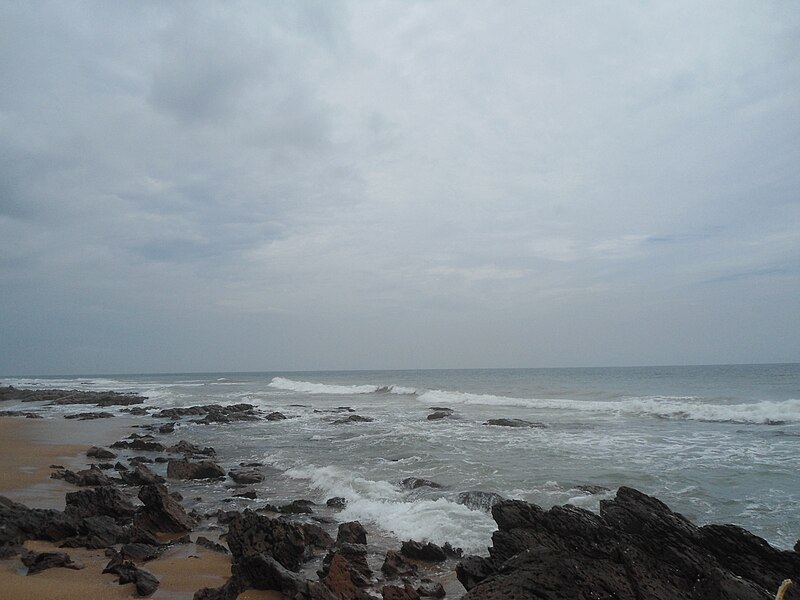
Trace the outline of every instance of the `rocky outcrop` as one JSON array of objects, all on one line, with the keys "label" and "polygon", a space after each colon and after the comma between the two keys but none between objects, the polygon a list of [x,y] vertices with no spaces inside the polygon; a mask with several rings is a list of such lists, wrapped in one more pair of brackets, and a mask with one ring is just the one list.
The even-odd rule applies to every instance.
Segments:
[{"label": "rocky outcrop", "polygon": [[305,560],[313,556],[313,548],[333,545],[333,541],[328,535],[322,535],[318,527],[313,531],[307,531],[307,527],[302,524],[280,519],[274,519],[246,510],[242,513],[235,514],[229,521],[229,531],[226,541],[236,562],[244,556],[264,553],[274,558],[286,569],[297,571]]},{"label": "rocky outcrop", "polygon": [[207,447],[201,448],[185,440],[181,440],[176,444],[167,448],[167,452],[176,453],[193,456],[202,456],[211,457],[216,455],[215,449],[211,447]]},{"label": "rocky outcrop", "polygon": [[132,472],[130,471],[121,472],[120,475],[122,481],[128,485],[135,486],[141,486],[151,484],[164,483],[165,479],[159,475],[156,474],[143,464],[137,464]]},{"label": "rocky outcrop", "polygon": [[124,559],[121,554],[110,548],[108,553],[112,558],[103,571],[104,574],[109,573],[119,576],[119,585],[130,583],[134,583],[138,596],[148,596],[153,594],[159,586],[159,582],[153,574],[143,569],[139,568],[133,563]]},{"label": "rocky outcrop", "polygon": [[408,489],[416,489],[422,487],[428,487],[436,489],[442,487],[442,485],[431,480],[426,479],[422,478],[412,477],[407,477],[400,482],[402,486]]},{"label": "rocky outcrop", "polygon": [[[763,600],[772,597],[783,579],[800,575],[800,553],[774,549],[765,541],[734,525],[709,525],[699,528],[655,498],[625,487],[619,489],[615,499],[601,501],[600,515],[568,505],[547,510],[521,501],[504,501],[493,505],[492,514],[498,526],[488,558],[468,557],[457,566],[457,577],[469,591],[464,600],[486,600],[524,598],[548,599],[610,597],[626,600],[710,599]],[[785,600],[800,598],[800,592],[790,590]]]},{"label": "rocky outcrop", "polygon": [[117,406],[125,406],[143,403],[146,398],[138,395],[105,391],[91,391],[48,389],[19,389],[12,386],[0,387],[0,401],[13,400],[26,402],[43,401],[53,405],[93,404],[100,407]]},{"label": "rocky outcrop", "polygon": [[246,485],[250,485],[264,481],[264,475],[257,471],[250,469],[235,469],[228,472],[228,474],[235,483]]},{"label": "rocky outcrop", "polygon": [[358,415],[350,415],[339,419],[335,420],[331,423],[336,424],[346,424],[362,422],[371,422],[375,419],[369,417],[365,417]]},{"label": "rocky outcrop", "polygon": [[151,415],[156,418],[165,418],[174,420],[188,416],[200,416],[203,418],[194,420],[194,422],[203,424],[216,423],[229,423],[239,421],[252,421],[260,419],[255,413],[255,406],[245,403],[231,405],[221,405],[215,404],[187,407],[180,407],[165,409]]},{"label": "rocky outcrop", "polygon": [[338,526],[336,544],[339,545],[347,543],[352,544],[359,544],[366,545],[367,543],[366,531],[359,521],[354,521],[350,522],[342,523]]},{"label": "rocky outcrop", "polygon": [[138,495],[144,506],[137,511],[133,520],[135,528],[140,532],[138,536],[149,542],[152,537],[165,533],[171,534],[180,533],[185,533],[191,530],[194,524],[193,520],[185,511],[179,501],[169,494],[166,487],[160,484],[143,485]]},{"label": "rocky outcrop", "polygon": [[113,487],[99,487],[92,489],[81,490],[67,493],[65,497],[65,513],[76,518],[81,518],[99,516],[106,516],[121,524],[125,524],[130,522],[136,510],[131,501],[117,489]]},{"label": "rocky outcrop", "polygon": [[393,550],[388,550],[381,568],[381,571],[387,579],[403,578],[407,577],[416,576],[418,570],[416,565],[405,560],[400,553]]},{"label": "rocky outcrop", "polygon": [[459,493],[457,497],[456,502],[465,506],[473,510],[481,510],[485,512],[490,512],[492,507],[499,502],[506,499],[499,494],[493,492],[475,491],[468,491]]}]

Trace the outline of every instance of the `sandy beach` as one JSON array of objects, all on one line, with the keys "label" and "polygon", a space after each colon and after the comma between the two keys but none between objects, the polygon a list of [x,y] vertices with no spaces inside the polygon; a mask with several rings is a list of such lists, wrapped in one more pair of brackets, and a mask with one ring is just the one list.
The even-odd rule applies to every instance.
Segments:
[{"label": "sandy beach", "polygon": [[[60,480],[50,479],[51,464],[75,469],[86,468],[88,461],[84,453],[90,446],[109,443],[126,433],[130,424],[127,419],[115,419],[98,426],[95,421],[75,421],[2,417],[0,424],[0,494],[32,508],[50,508],[64,510],[64,494],[77,488]],[[103,551],[68,547],[67,552],[74,561],[85,566],[80,570],[54,568],[32,575],[26,575],[26,570],[18,557],[0,561],[0,583],[3,598],[9,600],[29,600],[35,598],[46,598],[50,600],[98,600],[116,598],[137,598],[133,584],[119,585],[115,575],[101,573],[108,560]],[[230,575],[231,563],[229,557],[193,544],[172,548],[156,560],[145,563],[145,567],[160,580],[159,589],[150,597],[158,599],[181,600],[190,599],[197,590],[204,587],[219,587]],[[56,544],[39,541],[27,541],[23,547],[39,552],[62,551]],[[239,595],[244,600],[275,600],[281,596],[268,592],[251,590]]]}]

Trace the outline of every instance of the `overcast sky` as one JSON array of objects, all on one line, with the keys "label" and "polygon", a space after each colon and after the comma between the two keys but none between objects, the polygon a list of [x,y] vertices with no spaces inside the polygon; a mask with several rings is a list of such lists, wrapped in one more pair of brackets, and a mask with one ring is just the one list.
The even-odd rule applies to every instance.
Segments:
[{"label": "overcast sky", "polygon": [[796,1],[550,2],[519,1],[321,2],[0,2],[0,374],[40,374],[463,367],[522,367],[800,361],[800,5]]}]

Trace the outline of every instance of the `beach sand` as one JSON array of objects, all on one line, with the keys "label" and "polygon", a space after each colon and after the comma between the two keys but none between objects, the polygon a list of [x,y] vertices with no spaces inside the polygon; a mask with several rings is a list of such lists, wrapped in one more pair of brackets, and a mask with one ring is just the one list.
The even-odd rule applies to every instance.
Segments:
[{"label": "beach sand", "polygon": [[[128,428],[135,421],[122,418],[108,419],[101,424],[96,421],[69,421],[61,419],[31,419],[6,417],[0,419],[0,494],[32,508],[52,508],[64,510],[64,493],[78,489],[64,481],[49,479],[53,464],[73,469],[84,469],[89,461],[84,454],[91,445],[106,445],[131,432]],[[73,560],[86,566],[81,570],[54,568],[29,576],[18,557],[0,561],[0,596],[5,600],[83,600],[123,598],[138,598],[133,584],[119,585],[114,575],[103,575],[102,570],[108,562],[103,550],[70,549],[65,549]],[[153,573],[160,580],[160,587],[150,598],[170,600],[190,600],[195,591],[203,587],[219,587],[230,575],[230,557],[191,544],[170,549],[159,558],[139,566]],[[251,590],[239,595],[240,600],[280,600],[280,593]],[[60,551],[55,544],[38,541],[25,542],[25,548],[37,551]]]}]

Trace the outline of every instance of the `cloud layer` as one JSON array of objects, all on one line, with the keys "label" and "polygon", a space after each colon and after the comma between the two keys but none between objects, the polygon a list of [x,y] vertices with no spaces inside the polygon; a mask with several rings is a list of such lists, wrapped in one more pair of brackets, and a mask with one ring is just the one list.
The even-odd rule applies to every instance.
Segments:
[{"label": "cloud layer", "polygon": [[676,2],[664,6],[474,2],[136,3],[5,3],[0,14],[0,233],[0,373],[19,374],[228,370],[593,365],[800,361],[800,111],[800,14],[790,2]]}]

